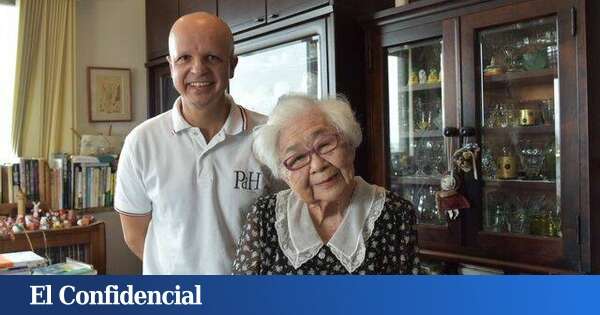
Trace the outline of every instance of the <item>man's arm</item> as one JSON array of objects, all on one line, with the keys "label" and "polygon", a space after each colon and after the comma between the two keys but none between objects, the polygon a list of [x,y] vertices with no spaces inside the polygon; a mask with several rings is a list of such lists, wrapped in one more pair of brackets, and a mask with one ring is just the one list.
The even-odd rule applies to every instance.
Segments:
[{"label": "man's arm", "polygon": [[152,215],[136,216],[132,216],[120,214],[120,218],[121,220],[123,233],[125,241],[131,251],[141,260],[143,260],[143,254],[146,235],[150,220],[151,220]]}]

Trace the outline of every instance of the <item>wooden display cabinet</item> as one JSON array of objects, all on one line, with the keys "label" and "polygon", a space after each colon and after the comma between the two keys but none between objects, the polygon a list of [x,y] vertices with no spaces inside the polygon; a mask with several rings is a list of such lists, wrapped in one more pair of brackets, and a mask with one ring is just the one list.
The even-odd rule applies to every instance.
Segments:
[{"label": "wooden display cabinet", "polygon": [[[415,205],[419,214],[418,237],[422,257],[441,261],[471,263],[499,268],[511,273],[580,273],[593,271],[589,227],[589,175],[587,158],[588,138],[593,136],[582,116],[587,110],[587,99],[579,96],[586,93],[587,79],[585,72],[576,70],[586,67],[586,1],[550,0],[506,1],[457,1],[425,0],[375,14],[367,27],[368,87],[367,104],[373,105],[366,113],[366,142],[363,148],[368,153],[372,173],[368,176],[371,181],[401,193]],[[452,221],[436,212],[434,192],[439,189],[440,174],[447,170],[453,151],[468,142],[476,143],[481,149],[477,162],[478,179],[472,171],[464,176],[463,191],[472,207],[462,211],[459,219]],[[441,132],[449,126],[463,131],[462,136],[445,138]],[[441,75],[436,82],[436,71]]]}]

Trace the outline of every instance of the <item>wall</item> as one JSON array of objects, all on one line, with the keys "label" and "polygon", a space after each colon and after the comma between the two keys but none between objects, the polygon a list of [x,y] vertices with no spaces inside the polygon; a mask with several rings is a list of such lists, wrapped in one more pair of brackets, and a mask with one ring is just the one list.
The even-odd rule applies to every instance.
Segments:
[{"label": "wall", "polygon": [[102,212],[94,214],[95,218],[105,223],[106,243],[106,275],[123,275],[142,274],[142,263],[125,245],[119,214],[111,210],[111,212]]},{"label": "wall", "polygon": [[[77,73],[77,84],[76,88],[78,105],[77,110],[78,123],[76,128],[80,134],[96,134],[101,132],[106,135],[109,127],[109,123],[89,123],[88,118],[87,73],[87,66],[126,68],[132,69],[132,99],[133,121],[129,122],[112,122],[112,135],[125,135],[137,125],[145,120],[147,115],[147,73],[144,64],[146,57],[145,13],[145,0],[79,0],[77,4],[77,59],[76,63]],[[107,274],[141,274],[141,262],[129,251],[124,242],[118,215],[114,212],[99,213],[95,216],[106,223],[107,267]]]},{"label": "wall", "polygon": [[96,134],[100,132],[107,135],[110,123],[89,123],[88,117],[87,74],[86,70],[88,66],[127,68],[132,69],[132,98],[133,122],[112,122],[112,135],[125,135],[134,127],[145,120],[147,115],[147,73],[144,64],[146,57],[145,0],[79,0],[77,6],[77,73],[78,131],[83,134],[87,133]]}]

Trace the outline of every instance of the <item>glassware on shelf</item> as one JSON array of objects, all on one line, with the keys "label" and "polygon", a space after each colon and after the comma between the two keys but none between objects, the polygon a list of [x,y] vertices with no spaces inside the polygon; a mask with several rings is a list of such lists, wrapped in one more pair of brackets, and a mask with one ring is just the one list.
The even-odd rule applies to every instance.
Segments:
[{"label": "glassware on shelf", "polygon": [[415,117],[417,118],[415,126],[419,130],[427,130],[431,128],[432,124],[432,113],[431,111],[421,97],[418,97],[416,101],[415,108]]},{"label": "glassware on shelf", "polygon": [[538,145],[534,145],[529,139],[525,139],[520,142],[519,149],[522,170],[526,179],[537,180],[543,179],[541,176],[542,167],[544,166],[545,155],[543,151]]},{"label": "glassware on shelf", "polygon": [[549,98],[541,101],[543,105],[542,112],[543,120],[545,125],[553,125],[554,123],[554,102],[553,98]]},{"label": "glassware on shelf", "polygon": [[513,210],[511,214],[510,219],[511,232],[519,234],[525,234],[529,233],[529,224],[528,220],[527,209],[520,203],[516,203],[518,204],[513,205]]},{"label": "glassware on shelf", "polygon": [[502,148],[501,152],[501,156],[498,157],[497,162],[497,170],[496,177],[499,179],[514,179],[518,177],[518,171],[517,158],[513,152],[512,148],[509,144],[505,144]]},{"label": "glassware on shelf", "polygon": [[443,139],[439,141],[434,141],[432,149],[431,170],[431,175],[438,177],[442,175],[447,169],[444,162],[445,154],[444,148],[444,144]]},{"label": "glassware on shelf", "polygon": [[428,175],[425,171],[425,167],[427,166],[427,162],[425,158],[426,154],[423,141],[416,140],[413,142],[414,154],[414,159],[416,167],[416,172],[413,174],[418,177],[423,177]]},{"label": "glassware on shelf", "polygon": [[555,142],[552,140],[545,145],[544,150],[544,163],[542,173],[543,177],[548,180],[554,180],[556,177],[556,159]]},{"label": "glassware on shelf", "polygon": [[498,121],[499,127],[504,128],[513,127],[515,124],[515,117],[514,113],[515,113],[514,105],[510,102],[506,102],[502,104],[501,104]]},{"label": "glassware on shelf", "polygon": [[417,210],[421,219],[421,223],[435,224],[439,225],[443,223],[442,217],[437,209],[435,200],[435,195],[436,191],[433,186],[429,186],[427,190],[422,193],[419,197],[418,205],[417,206]]},{"label": "glassware on shelf", "polygon": [[519,110],[519,125],[524,126],[534,126],[538,124],[540,119],[540,112],[534,109],[525,108]]},{"label": "glassware on shelf", "polygon": [[506,211],[501,203],[497,202],[494,206],[492,220],[490,228],[492,232],[496,232],[500,233],[509,232],[510,227],[509,226],[509,222]]},{"label": "glassware on shelf", "polygon": [[485,177],[490,178],[494,178],[496,177],[497,169],[497,164],[495,159],[490,148],[483,148],[481,158],[481,166],[484,178]]}]

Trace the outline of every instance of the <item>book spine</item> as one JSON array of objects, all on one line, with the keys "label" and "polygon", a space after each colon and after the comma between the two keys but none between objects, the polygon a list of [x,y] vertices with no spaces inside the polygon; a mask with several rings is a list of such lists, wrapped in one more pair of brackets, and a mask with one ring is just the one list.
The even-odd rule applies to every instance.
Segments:
[{"label": "book spine", "polygon": [[37,159],[38,165],[38,178],[39,182],[38,189],[38,196],[40,201],[45,202],[47,201],[46,189],[47,183],[45,168],[47,168],[47,164],[45,160],[41,159]]},{"label": "book spine", "polygon": [[39,164],[38,160],[30,160],[30,170],[32,181],[31,179],[32,187],[31,185],[32,191],[32,199],[30,200],[36,201],[40,201],[40,195],[39,188],[40,184],[39,173]]},{"label": "book spine", "polygon": [[13,166],[11,165],[7,166],[7,167],[8,193],[8,201],[9,203],[13,203],[15,202],[14,197],[14,190],[13,171]]},{"label": "book spine", "polygon": [[22,190],[20,179],[21,178],[20,171],[20,164],[13,164],[13,202],[17,202],[17,194],[20,188]]}]

